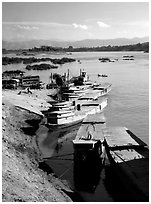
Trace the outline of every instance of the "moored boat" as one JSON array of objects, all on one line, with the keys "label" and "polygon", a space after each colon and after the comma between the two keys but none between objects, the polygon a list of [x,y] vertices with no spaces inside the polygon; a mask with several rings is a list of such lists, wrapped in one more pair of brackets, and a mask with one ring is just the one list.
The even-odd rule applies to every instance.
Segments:
[{"label": "moored boat", "polygon": [[98,74],[98,77],[109,77],[105,74]]},{"label": "moored boat", "polygon": [[109,160],[114,174],[118,178],[130,197],[134,199],[134,201],[139,202],[149,201],[149,149],[147,145],[129,130],[126,128],[112,128],[104,129],[105,141],[104,140],[105,147],[107,154]]},{"label": "moored boat", "polygon": [[43,112],[47,120],[45,125],[50,129],[62,128],[66,128],[77,124],[82,122],[85,117],[90,114],[95,114],[101,112],[107,105],[107,99],[101,99],[103,100],[98,103],[99,102],[89,101],[82,101],[82,103],[78,102],[74,103],[70,106],[62,106],[60,102],[56,108],[57,103],[55,106],[53,104],[48,110]]},{"label": "moored boat", "polygon": [[72,101],[76,100],[81,97],[85,95],[90,89],[90,86],[88,85],[82,85],[80,86],[73,86],[67,89],[63,90],[63,94],[62,94],[64,99],[68,101]]}]

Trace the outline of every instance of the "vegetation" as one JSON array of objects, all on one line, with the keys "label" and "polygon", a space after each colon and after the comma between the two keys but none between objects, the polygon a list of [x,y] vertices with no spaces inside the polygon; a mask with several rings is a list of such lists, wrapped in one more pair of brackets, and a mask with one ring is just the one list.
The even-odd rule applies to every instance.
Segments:
[{"label": "vegetation", "polygon": [[21,74],[26,73],[24,71],[20,70],[8,70],[10,71],[7,70],[2,73],[4,74]]},{"label": "vegetation", "polygon": [[68,58],[55,59],[49,58],[39,58],[31,57],[27,58],[17,57],[8,58],[10,57],[3,57],[2,60],[2,65],[15,64],[19,63],[28,64],[39,62],[47,61],[51,61],[54,64],[62,64],[70,62],[73,62],[77,60],[70,58]]},{"label": "vegetation", "polygon": [[28,56],[30,53],[49,52],[85,52],[89,51],[90,52],[101,51],[105,52],[103,51],[140,51],[149,52],[149,42],[144,42],[146,43],[139,43],[132,45],[114,46],[109,46],[111,45],[106,46],[96,47],[83,47],[75,48],[71,46],[70,46],[67,48],[57,47],[47,46],[35,47],[30,49],[16,50],[8,50],[4,49],[3,48],[2,53],[5,54],[12,52],[17,52],[28,53]]},{"label": "vegetation", "polygon": [[42,70],[53,69],[58,68],[58,66],[50,65],[51,64],[47,64],[41,63],[43,64],[35,65],[27,65],[25,69],[30,70]]},{"label": "vegetation", "polygon": [[85,51],[83,52],[92,51],[140,51],[149,52],[149,42],[144,42],[146,43],[140,43],[133,45],[114,46],[109,46],[111,45],[106,46],[96,47],[86,47],[74,48],[71,46],[70,46],[67,48],[54,47],[48,46],[42,46],[39,48],[35,48],[35,47],[31,49],[27,50],[29,51],[36,52],[44,51],[42,52],[49,51],[55,51],[62,52],[60,51],[69,52],[81,52]]}]

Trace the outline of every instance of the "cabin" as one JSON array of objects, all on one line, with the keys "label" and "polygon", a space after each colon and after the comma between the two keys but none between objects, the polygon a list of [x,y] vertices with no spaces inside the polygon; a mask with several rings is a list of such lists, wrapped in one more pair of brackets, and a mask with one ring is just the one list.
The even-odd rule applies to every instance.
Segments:
[{"label": "cabin", "polygon": [[83,80],[83,82],[85,82],[89,80],[89,76],[88,76],[86,71],[82,70],[82,72],[80,69],[80,76],[82,76]]}]

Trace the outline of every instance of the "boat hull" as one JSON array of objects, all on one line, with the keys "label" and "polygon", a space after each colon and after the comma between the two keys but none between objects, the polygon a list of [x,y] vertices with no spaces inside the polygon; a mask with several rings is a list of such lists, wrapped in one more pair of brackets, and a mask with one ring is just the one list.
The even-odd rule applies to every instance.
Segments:
[{"label": "boat hull", "polygon": [[64,129],[71,127],[76,125],[81,124],[84,118],[81,118],[81,119],[73,121],[73,122],[61,124],[56,124],[46,123],[45,125],[49,130]]},{"label": "boat hull", "polygon": [[[127,191],[129,199],[134,199],[130,201],[141,202],[148,202],[149,200],[149,192],[149,173],[148,171],[149,167],[149,163],[148,158],[135,159],[127,162],[126,163],[123,159],[123,162],[116,162],[114,157],[108,149],[107,151],[107,155],[111,165],[111,167],[115,175],[118,179],[126,191]],[[148,151],[145,147],[144,149],[145,155]],[[142,182],[138,181],[141,179],[143,178],[146,179]],[[142,178],[140,178],[140,176],[142,173]],[[141,151],[143,152],[143,148]],[[147,176],[148,174],[148,178]],[[147,189],[148,187],[148,191]]]}]

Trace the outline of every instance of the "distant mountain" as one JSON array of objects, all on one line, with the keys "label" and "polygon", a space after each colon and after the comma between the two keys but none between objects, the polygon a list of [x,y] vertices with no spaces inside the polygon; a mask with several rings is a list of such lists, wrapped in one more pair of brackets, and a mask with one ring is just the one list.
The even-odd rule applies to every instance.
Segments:
[{"label": "distant mountain", "polygon": [[132,39],[126,38],[107,39],[101,40],[103,39],[88,39],[77,41],[68,41],[50,40],[39,40],[21,41],[2,41],[2,48],[5,49],[24,49],[36,47],[39,47],[43,45],[48,46],[59,47],[63,47],[65,48],[71,46],[75,48],[82,47],[94,47],[109,46],[107,45],[114,46],[131,45],[139,43],[149,42],[149,37],[147,36],[148,37],[138,38],[130,38]]}]

